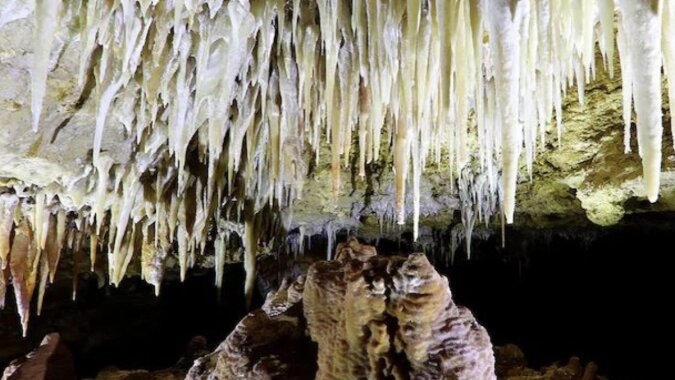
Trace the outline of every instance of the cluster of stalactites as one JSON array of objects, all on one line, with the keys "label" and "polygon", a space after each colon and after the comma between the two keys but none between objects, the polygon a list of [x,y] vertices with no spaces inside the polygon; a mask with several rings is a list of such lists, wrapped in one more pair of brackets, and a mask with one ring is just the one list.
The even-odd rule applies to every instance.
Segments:
[{"label": "cluster of stalactites", "polygon": [[[153,285],[158,295],[168,263],[168,257],[173,256],[179,267],[182,281],[188,269],[197,263],[197,252],[202,254],[208,241],[213,240],[216,276],[216,287],[222,288],[224,267],[228,257],[242,251],[246,275],[245,294],[249,303],[252,296],[255,277],[255,262],[259,238],[274,242],[273,234],[280,230],[275,213],[267,207],[256,214],[251,206],[229,207],[242,215],[231,215],[218,221],[207,238],[197,231],[205,221],[203,212],[196,214],[190,210],[191,196],[184,202],[158,202],[154,205],[146,203],[141,207],[154,210],[162,219],[151,219],[147,215],[136,221],[137,215],[144,215],[137,205],[128,206],[129,198],[121,195],[121,205],[111,205],[110,213],[100,214],[89,208],[68,212],[57,196],[44,192],[31,194],[0,188],[0,309],[4,308],[8,289],[13,289],[17,309],[25,336],[28,326],[32,301],[37,289],[37,314],[40,315],[46,287],[53,282],[61,259],[66,253],[71,270],[73,301],[77,295],[79,274],[90,269],[101,280],[107,279],[113,285],[119,285],[131,265],[140,270],[141,278]],[[112,192],[103,198],[113,202],[119,201]],[[119,224],[128,220],[129,225]]]},{"label": "cluster of stalactites", "polygon": [[73,291],[72,298],[76,299],[78,274],[86,264],[93,271],[99,271],[101,266],[97,264],[97,257],[107,250],[108,277],[113,284],[118,284],[130,263],[134,253],[140,255],[141,274],[146,281],[155,286],[158,293],[164,270],[164,260],[169,249],[164,240],[160,244],[161,249],[155,249],[152,240],[153,232],[146,229],[142,235],[136,232],[141,225],[132,228],[124,236],[121,246],[117,247],[117,239],[111,240],[107,238],[115,235],[115,224],[101,228],[91,223],[90,212],[68,213],[53,194],[40,193],[30,196],[8,192],[0,193],[0,309],[4,308],[7,289],[12,286],[20,319],[25,336],[28,326],[32,299],[37,288],[37,314],[40,315],[45,289],[48,283],[53,283],[60,260],[64,252],[68,252],[72,271]]},{"label": "cluster of stalactites", "polygon": [[[501,207],[509,224],[513,221],[519,161],[523,150],[530,174],[536,147],[543,143],[547,126],[555,113],[560,140],[561,100],[569,86],[576,83],[582,103],[584,86],[595,74],[595,44],[599,45],[606,68],[613,73],[615,19],[618,19],[618,44],[623,76],[627,148],[629,144],[631,108],[635,105],[640,153],[643,158],[646,193],[651,202],[657,199],[659,183],[661,124],[660,78],[662,62],[668,74],[675,72],[675,44],[671,25],[675,6],[668,0],[411,0],[395,2],[346,0],[279,0],[103,1],[58,0],[37,2],[32,100],[34,128],[38,127],[47,74],[50,42],[56,28],[77,25],[82,50],[80,83],[93,71],[98,112],[93,143],[94,164],[98,171],[102,163],[100,149],[106,126],[117,120],[137,139],[138,151],[151,158],[166,151],[176,170],[178,199],[182,197],[192,177],[185,169],[189,146],[196,138],[209,179],[199,190],[207,209],[221,201],[238,173],[244,173],[246,194],[259,204],[276,201],[284,205],[301,196],[306,169],[305,147],[311,147],[318,162],[322,137],[330,143],[333,193],[337,200],[341,186],[341,167],[349,165],[353,140],[358,148],[358,173],[365,176],[365,164],[378,159],[382,145],[391,146],[396,184],[395,204],[400,224],[404,223],[406,186],[412,185],[414,225],[418,226],[420,177],[430,155],[437,162],[446,154],[456,174],[473,158],[489,169],[495,160],[503,173],[499,181],[504,195]],[[91,205],[100,212],[102,205]]]},{"label": "cluster of stalactites", "polygon": [[[25,337],[29,319],[31,302],[36,286],[38,290],[37,312],[39,316],[41,311],[44,292],[47,282],[53,282],[62,250],[67,246],[71,249],[81,243],[83,230],[78,232],[77,228],[66,229],[67,216],[61,208],[54,207],[44,194],[39,194],[32,205],[23,202],[15,194],[3,193],[0,197],[0,309],[4,308],[7,289],[10,281],[15,295],[16,304]],[[82,229],[83,224],[81,222],[78,227]]]},{"label": "cluster of stalactites", "polygon": [[[398,222],[404,224],[407,186],[412,185],[415,238],[419,219],[421,173],[429,160],[446,160],[459,181],[465,224],[485,219],[501,209],[507,222],[513,221],[519,160],[524,150],[529,174],[537,147],[542,143],[554,114],[560,139],[562,99],[568,87],[576,83],[582,103],[584,85],[595,76],[595,44],[599,45],[605,67],[613,74],[614,28],[618,25],[618,45],[622,68],[626,125],[630,128],[631,108],[635,105],[640,152],[643,158],[647,195],[653,202],[658,195],[661,131],[660,81],[662,63],[671,83],[675,73],[674,2],[650,0],[432,0],[382,1],[340,0],[185,0],[55,0],[36,2],[35,48],[32,87],[33,126],[38,128],[54,32],[62,27],[77,33],[81,51],[79,85],[90,88],[97,109],[90,176],[68,184],[68,210],[90,209],[81,222],[83,231],[94,231],[93,246],[104,236],[111,283],[119,283],[134,252],[139,251],[150,268],[160,265],[175,243],[182,277],[215,229],[219,265],[230,229],[215,228],[213,220],[236,219],[248,256],[255,255],[254,216],[266,206],[285,207],[301,195],[311,155],[318,165],[322,143],[329,142],[334,198],[341,190],[340,169],[355,161],[359,175],[365,176],[365,165],[379,159],[380,151],[391,151],[395,176],[395,205]],[[11,227],[33,262],[29,268],[39,268],[44,236],[42,224],[54,216],[22,221],[13,216]],[[120,124],[136,144],[128,164],[116,164],[101,150],[106,128]],[[476,173],[461,180],[460,174],[469,161],[477,165]],[[162,275],[149,271],[143,277],[157,284]],[[44,194],[34,205],[49,203]]]}]

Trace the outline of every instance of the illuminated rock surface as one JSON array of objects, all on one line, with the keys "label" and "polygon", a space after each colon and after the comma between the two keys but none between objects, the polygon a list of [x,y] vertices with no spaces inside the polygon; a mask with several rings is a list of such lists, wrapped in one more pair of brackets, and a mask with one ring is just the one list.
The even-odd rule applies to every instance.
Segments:
[{"label": "illuminated rock surface", "polygon": [[302,295],[302,277],[289,285],[284,284],[275,294],[271,294],[262,308],[247,315],[235,328],[225,341],[220,344],[213,353],[196,360],[186,379],[236,379],[264,379],[268,378],[289,379],[313,379],[316,364],[313,359],[316,355],[304,334],[304,325]]},{"label": "illuminated rock surface", "polygon": [[[270,294],[263,308],[246,316],[225,341],[210,355],[198,360],[187,377],[192,379],[223,378],[307,378],[328,379],[393,377],[398,379],[417,378],[494,379],[494,358],[489,337],[467,309],[455,305],[452,301],[447,279],[439,275],[423,255],[415,254],[408,257],[378,257],[373,247],[360,244],[354,239],[338,246],[336,253],[337,260],[317,262],[310,267],[306,279],[301,277],[289,285],[284,284],[276,294]],[[315,375],[304,359],[311,355],[310,339],[318,345],[318,353],[315,357],[318,368]],[[305,324],[310,337],[304,337]]]}]

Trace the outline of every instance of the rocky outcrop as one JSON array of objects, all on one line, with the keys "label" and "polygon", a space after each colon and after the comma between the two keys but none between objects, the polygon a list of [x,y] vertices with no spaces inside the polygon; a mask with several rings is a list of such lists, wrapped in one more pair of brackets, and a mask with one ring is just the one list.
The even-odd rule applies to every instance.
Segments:
[{"label": "rocky outcrop", "polygon": [[[317,262],[310,267],[306,280],[302,276],[290,285],[285,284],[273,295],[269,296],[263,307],[245,317],[214,353],[197,360],[188,375],[188,379],[227,378],[257,379],[262,378],[309,378],[326,379],[369,378],[488,379],[494,379],[494,359],[488,334],[467,309],[454,305],[446,278],[438,274],[423,254],[412,254],[408,258],[377,256],[373,247],[360,244],[353,238],[339,245],[335,256],[338,260]],[[313,350],[309,339],[317,344],[316,359],[310,360],[307,355]],[[307,362],[317,363],[316,373],[307,371]],[[304,335],[306,322],[308,336]]]},{"label": "rocky outcrop", "polygon": [[598,375],[598,366],[593,362],[589,362],[583,367],[579,358],[575,357],[570,358],[566,365],[560,365],[555,363],[537,370],[528,367],[525,356],[518,346],[510,344],[499,347],[495,347],[496,367],[497,376],[501,379],[506,380],[606,380],[605,377]]},{"label": "rocky outcrop", "polygon": [[39,347],[22,358],[13,361],[4,371],[2,376],[2,380],[65,380],[76,379],[73,359],[71,354],[67,347],[62,343],[58,333],[53,333],[45,336]]},{"label": "rocky outcrop", "polygon": [[310,336],[319,346],[317,378],[326,379],[381,377],[392,376],[397,379],[414,378],[437,378],[494,379],[494,359],[488,334],[467,309],[456,306],[452,300],[447,278],[438,274],[423,254],[412,254],[407,258],[374,256],[372,251],[352,241],[338,249],[337,261],[317,263],[310,268],[305,285],[304,302]]},{"label": "rocky outcrop", "polygon": [[304,334],[304,319],[302,315],[302,300],[303,278],[301,277],[289,285],[285,281],[278,291],[270,295],[261,309],[248,314],[235,328],[233,332],[218,347],[214,352],[195,361],[186,378],[193,379],[311,379],[315,370],[310,352],[312,348]]}]

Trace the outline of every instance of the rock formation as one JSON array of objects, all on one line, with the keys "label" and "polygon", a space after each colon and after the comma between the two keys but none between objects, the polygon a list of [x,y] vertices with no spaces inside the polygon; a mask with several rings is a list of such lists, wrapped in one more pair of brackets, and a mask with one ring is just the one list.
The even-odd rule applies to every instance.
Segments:
[{"label": "rock formation", "polygon": [[566,365],[560,365],[556,363],[537,370],[528,367],[527,362],[523,353],[517,346],[511,344],[505,346],[495,347],[496,367],[496,371],[498,378],[505,380],[608,380],[604,377],[598,375],[598,368],[596,364],[592,362],[587,363],[586,366],[582,366],[579,357],[571,357]]},{"label": "rock formation", "polygon": [[368,377],[376,374],[398,378],[445,378],[454,376],[464,379],[489,379],[494,377],[494,361],[489,337],[467,309],[456,306],[452,301],[447,279],[439,275],[423,254],[412,254],[408,258],[372,256],[372,246],[365,249],[353,240],[338,248],[337,261],[317,263],[310,267],[305,285],[304,302],[310,335],[319,345],[318,361],[319,365],[318,378],[332,379]]},{"label": "rock formation", "polygon": [[67,347],[60,341],[60,337],[58,333],[52,333],[44,337],[39,347],[22,358],[13,361],[4,371],[2,375],[2,380],[76,380],[73,358]]},{"label": "rock formation", "polygon": [[304,325],[302,296],[303,278],[301,277],[289,285],[286,281],[276,293],[270,295],[262,308],[249,314],[237,325],[232,333],[218,347],[212,354],[197,359],[187,375],[188,379],[312,379],[315,369],[313,349],[304,334]]},{"label": "rock formation", "polygon": [[[436,272],[423,254],[412,254],[408,258],[377,256],[373,247],[360,244],[353,238],[337,247],[335,261],[320,261],[310,266],[306,279],[301,277],[289,285],[285,283],[274,295],[270,295],[262,308],[246,316],[214,353],[197,360],[187,376],[191,379],[224,378],[315,378],[319,379],[382,378],[392,377],[398,379],[419,378],[494,379],[494,359],[489,336],[468,310],[453,304],[447,279]],[[309,339],[317,344],[316,373],[306,371],[311,346]],[[308,336],[303,335],[305,323]],[[306,356],[297,355],[301,350]]]}]

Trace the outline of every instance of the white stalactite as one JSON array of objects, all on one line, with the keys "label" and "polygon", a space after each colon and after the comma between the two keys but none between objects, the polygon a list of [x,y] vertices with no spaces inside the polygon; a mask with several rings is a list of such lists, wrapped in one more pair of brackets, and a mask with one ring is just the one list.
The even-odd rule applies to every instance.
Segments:
[{"label": "white stalactite", "polygon": [[520,73],[520,45],[521,37],[518,29],[527,17],[529,3],[525,0],[518,0],[514,2],[509,0],[498,0],[490,3],[489,8],[489,16],[492,47],[494,51],[494,70],[497,92],[497,103],[501,119],[502,151],[502,185],[504,193],[503,206],[507,224],[513,222],[515,207],[515,198],[521,148],[523,143],[522,128],[519,121],[520,97],[519,89]]},{"label": "white stalactite", "polygon": [[658,199],[660,182],[662,130],[661,69],[662,64],[661,37],[661,0],[617,0],[621,14],[621,23],[624,34],[623,44],[631,66],[628,79],[631,84],[637,120],[638,143],[642,160],[645,191],[650,202],[654,202]]},{"label": "white stalactite", "polygon": [[59,13],[61,6],[61,0],[37,0],[35,8],[35,23],[33,61],[31,77],[31,100],[32,128],[35,133],[38,130],[44,97],[46,92],[47,79],[49,68],[50,55],[52,44],[59,22]]},{"label": "white stalactite", "polygon": [[0,194],[0,271],[4,270],[8,264],[8,256],[10,252],[10,237],[14,221],[14,210],[20,200],[13,194]]}]

